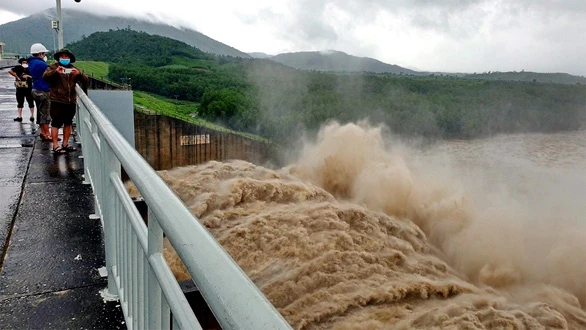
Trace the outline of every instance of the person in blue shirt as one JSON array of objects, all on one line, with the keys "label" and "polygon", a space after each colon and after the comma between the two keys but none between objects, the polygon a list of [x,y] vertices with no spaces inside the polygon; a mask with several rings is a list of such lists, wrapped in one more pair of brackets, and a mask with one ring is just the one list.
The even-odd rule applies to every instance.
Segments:
[{"label": "person in blue shirt", "polygon": [[40,136],[43,141],[52,141],[49,129],[49,123],[51,122],[50,111],[50,97],[49,99],[50,86],[48,82],[43,79],[43,75],[48,66],[46,62],[47,58],[46,54],[48,51],[45,46],[40,43],[36,43],[31,46],[30,53],[31,51],[32,56],[28,58],[29,71],[33,81],[32,88],[32,95],[37,108],[37,122],[40,127]]}]

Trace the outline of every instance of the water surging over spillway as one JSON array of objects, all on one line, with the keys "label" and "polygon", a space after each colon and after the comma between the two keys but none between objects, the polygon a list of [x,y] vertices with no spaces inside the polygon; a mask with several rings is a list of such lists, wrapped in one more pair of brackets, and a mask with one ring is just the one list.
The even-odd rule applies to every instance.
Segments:
[{"label": "water surging over spillway", "polygon": [[[583,228],[570,230],[556,223],[556,235],[545,225],[527,226],[528,219],[521,211],[505,205],[489,209],[480,209],[471,201],[470,192],[465,191],[439,170],[412,157],[408,148],[390,150],[385,146],[381,129],[363,124],[341,125],[332,122],[321,130],[315,143],[307,144],[298,160],[288,167],[273,170],[242,161],[214,162],[159,172],[161,176],[208,229],[294,328],[372,329],[449,327],[482,328],[586,328],[586,263],[586,235]],[[178,279],[190,278],[169,248],[165,254]]]}]

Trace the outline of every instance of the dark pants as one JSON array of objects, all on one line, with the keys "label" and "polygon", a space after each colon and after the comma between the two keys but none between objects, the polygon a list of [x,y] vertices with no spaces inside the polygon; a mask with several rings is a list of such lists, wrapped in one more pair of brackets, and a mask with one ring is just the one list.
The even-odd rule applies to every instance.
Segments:
[{"label": "dark pants", "polygon": [[28,88],[17,88],[16,90],[17,108],[23,108],[24,104],[24,102],[25,98],[28,104],[29,108],[34,108],[34,104],[32,94],[31,92],[32,90]]},{"label": "dark pants", "polygon": [[76,112],[77,107],[76,103],[70,104],[62,103],[51,101],[50,105],[51,127],[61,128],[63,126],[71,126]]}]

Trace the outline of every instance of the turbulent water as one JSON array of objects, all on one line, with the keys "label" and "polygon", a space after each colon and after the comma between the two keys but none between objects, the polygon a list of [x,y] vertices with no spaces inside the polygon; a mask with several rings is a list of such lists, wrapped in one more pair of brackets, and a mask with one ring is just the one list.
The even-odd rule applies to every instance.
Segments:
[{"label": "turbulent water", "polygon": [[[508,136],[504,142],[497,139],[446,143],[427,149],[411,148],[384,134],[381,128],[360,124],[341,125],[333,123],[323,128],[313,143],[308,142],[290,166],[274,170],[241,161],[214,162],[160,172],[161,176],[231,255],[291,325],[298,329],[399,329],[428,328],[479,329],[571,329],[586,328],[586,214],[585,205],[586,134],[578,133],[573,143],[575,153],[562,154],[557,146],[527,147],[539,143],[539,135]],[[189,278],[170,249],[166,255],[178,279]]]}]

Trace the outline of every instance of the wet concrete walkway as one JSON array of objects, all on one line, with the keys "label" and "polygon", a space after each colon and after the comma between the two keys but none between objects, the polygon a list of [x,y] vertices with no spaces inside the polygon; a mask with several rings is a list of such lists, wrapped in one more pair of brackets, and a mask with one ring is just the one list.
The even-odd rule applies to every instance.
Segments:
[{"label": "wet concrete walkway", "polygon": [[[94,210],[91,186],[82,184],[83,160],[79,158],[81,150],[57,156],[51,152],[51,143],[41,141],[35,124],[28,121],[29,114],[25,104],[22,123],[12,121],[16,114],[16,101],[12,77],[5,70],[0,70],[0,246],[2,255],[0,261],[0,329],[126,329],[118,302],[104,302],[99,292],[107,286],[106,278],[101,277],[98,269],[105,265],[101,220],[89,219]],[[73,139],[70,144],[75,145]]]}]

